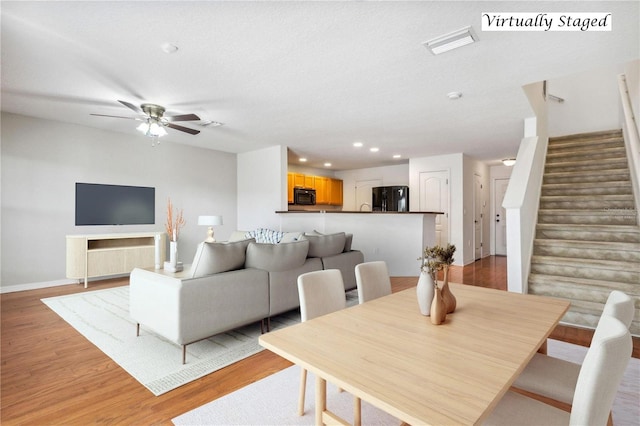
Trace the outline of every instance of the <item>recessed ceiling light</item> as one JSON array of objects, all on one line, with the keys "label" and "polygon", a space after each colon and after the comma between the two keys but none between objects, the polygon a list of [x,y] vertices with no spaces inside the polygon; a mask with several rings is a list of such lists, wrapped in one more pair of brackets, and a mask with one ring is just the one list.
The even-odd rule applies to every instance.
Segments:
[{"label": "recessed ceiling light", "polygon": [[363,145],[363,143],[361,142],[354,142],[353,145],[355,147],[362,147]]},{"label": "recessed ceiling light", "polygon": [[371,149],[370,147],[370,152],[378,152],[379,150],[380,149],[376,147],[372,147]]},{"label": "recessed ceiling light", "polygon": [[300,160],[298,161],[303,162],[307,162],[307,158],[302,157],[298,159]]},{"label": "recessed ceiling light", "polygon": [[326,167],[331,167],[332,165],[333,164],[329,162],[325,162],[324,165]]},{"label": "recessed ceiling light", "polygon": [[437,55],[448,51],[457,48],[470,44],[478,40],[471,26],[469,26],[458,30],[435,38],[422,43],[432,54]]},{"label": "recessed ceiling light", "polygon": [[400,154],[394,154],[393,157],[394,159],[398,159],[402,157],[401,156]]},{"label": "recessed ceiling light", "polygon": [[163,43],[161,46],[161,48],[165,53],[170,54],[174,53],[178,51],[178,47],[177,46],[167,42],[168,43]]},{"label": "recessed ceiling light", "polygon": [[447,97],[452,100],[456,100],[462,97],[462,94],[463,93],[454,91],[447,94]]},{"label": "recessed ceiling light", "polygon": [[507,159],[503,159],[502,161],[505,166],[512,166],[516,163],[516,159],[514,158],[509,158]]}]

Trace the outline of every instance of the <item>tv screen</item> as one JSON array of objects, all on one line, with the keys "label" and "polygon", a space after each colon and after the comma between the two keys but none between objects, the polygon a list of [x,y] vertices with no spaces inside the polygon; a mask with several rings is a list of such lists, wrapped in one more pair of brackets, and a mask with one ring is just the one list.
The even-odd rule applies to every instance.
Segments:
[{"label": "tv screen", "polygon": [[112,185],[85,183],[76,183],[76,199],[75,222],[76,226],[93,225],[117,225],[150,224],[155,224],[155,188],[147,187]]}]

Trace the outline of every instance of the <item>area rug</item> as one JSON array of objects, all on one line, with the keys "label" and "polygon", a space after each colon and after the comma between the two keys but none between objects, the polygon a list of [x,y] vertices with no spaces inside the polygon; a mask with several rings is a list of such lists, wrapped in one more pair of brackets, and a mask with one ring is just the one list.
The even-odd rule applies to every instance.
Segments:
[{"label": "area rug", "polygon": [[[314,425],[314,378],[311,373],[307,380],[307,391],[305,403],[305,414],[301,417],[297,415],[297,401],[300,370],[298,366],[293,366],[177,417],[171,420],[176,426],[215,425]],[[613,406],[613,419],[616,426],[636,426],[640,424],[640,360],[632,358],[626,371]],[[353,418],[353,396],[345,392],[340,393],[328,382],[327,389],[327,407],[346,420],[352,422]],[[549,339],[548,353],[553,356],[579,363],[583,361],[587,348]],[[401,423],[399,420],[363,401],[362,406],[362,425],[391,425],[396,426]]]},{"label": "area rug", "polygon": [[[260,325],[256,323],[187,346],[187,364],[183,365],[181,347],[141,327],[141,335],[136,338],[136,323],[129,315],[129,286],[124,286],[102,290],[44,299],[43,302],[132,376],[157,396],[204,376],[263,350],[257,341],[260,334]],[[299,311],[293,311],[271,319],[271,328],[276,329],[300,322]],[[351,291],[348,295],[348,304],[354,304],[354,296]]]}]

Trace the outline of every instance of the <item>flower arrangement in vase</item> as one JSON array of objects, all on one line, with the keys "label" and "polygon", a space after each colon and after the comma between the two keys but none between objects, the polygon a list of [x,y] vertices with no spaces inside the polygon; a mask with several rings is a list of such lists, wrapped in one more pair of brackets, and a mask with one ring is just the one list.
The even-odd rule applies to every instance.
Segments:
[{"label": "flower arrangement in vase", "polygon": [[[421,288],[420,290],[421,281],[427,281],[433,287],[433,291],[428,301],[430,305],[430,313],[431,319],[434,324],[439,324],[443,322],[447,313],[452,313],[455,309],[457,301],[451,292],[448,285],[448,273],[450,265],[454,262],[453,255],[456,249],[454,245],[448,244],[446,248],[438,245],[431,247],[426,247],[423,252],[423,256],[418,260],[422,260],[421,275],[418,284],[419,303],[422,311],[422,303],[420,301]],[[440,270],[443,270],[443,281],[442,286],[438,286],[437,275]],[[425,274],[428,276],[428,280],[422,280]]]},{"label": "flower arrangement in vase", "polygon": [[180,230],[186,223],[183,216],[183,210],[181,209],[174,214],[174,208],[170,198],[168,198],[167,213],[166,230],[170,240],[169,260],[168,265],[165,261],[165,269],[175,272],[182,270],[182,264],[177,259],[178,254],[177,251],[177,242]]},{"label": "flower arrangement in vase", "polygon": [[421,313],[426,316],[430,316],[432,303],[437,285],[437,273],[440,268],[440,264],[437,260],[432,248],[426,247],[422,257],[417,259],[421,261],[421,272],[416,289],[419,308]]}]

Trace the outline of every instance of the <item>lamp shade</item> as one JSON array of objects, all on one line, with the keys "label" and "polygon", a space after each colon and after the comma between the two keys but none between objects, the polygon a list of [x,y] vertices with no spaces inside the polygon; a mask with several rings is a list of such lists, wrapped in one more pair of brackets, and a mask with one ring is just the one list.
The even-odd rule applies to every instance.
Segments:
[{"label": "lamp shade", "polygon": [[222,216],[216,215],[211,215],[209,216],[199,216],[198,219],[198,225],[207,226],[223,225],[223,220]]}]

